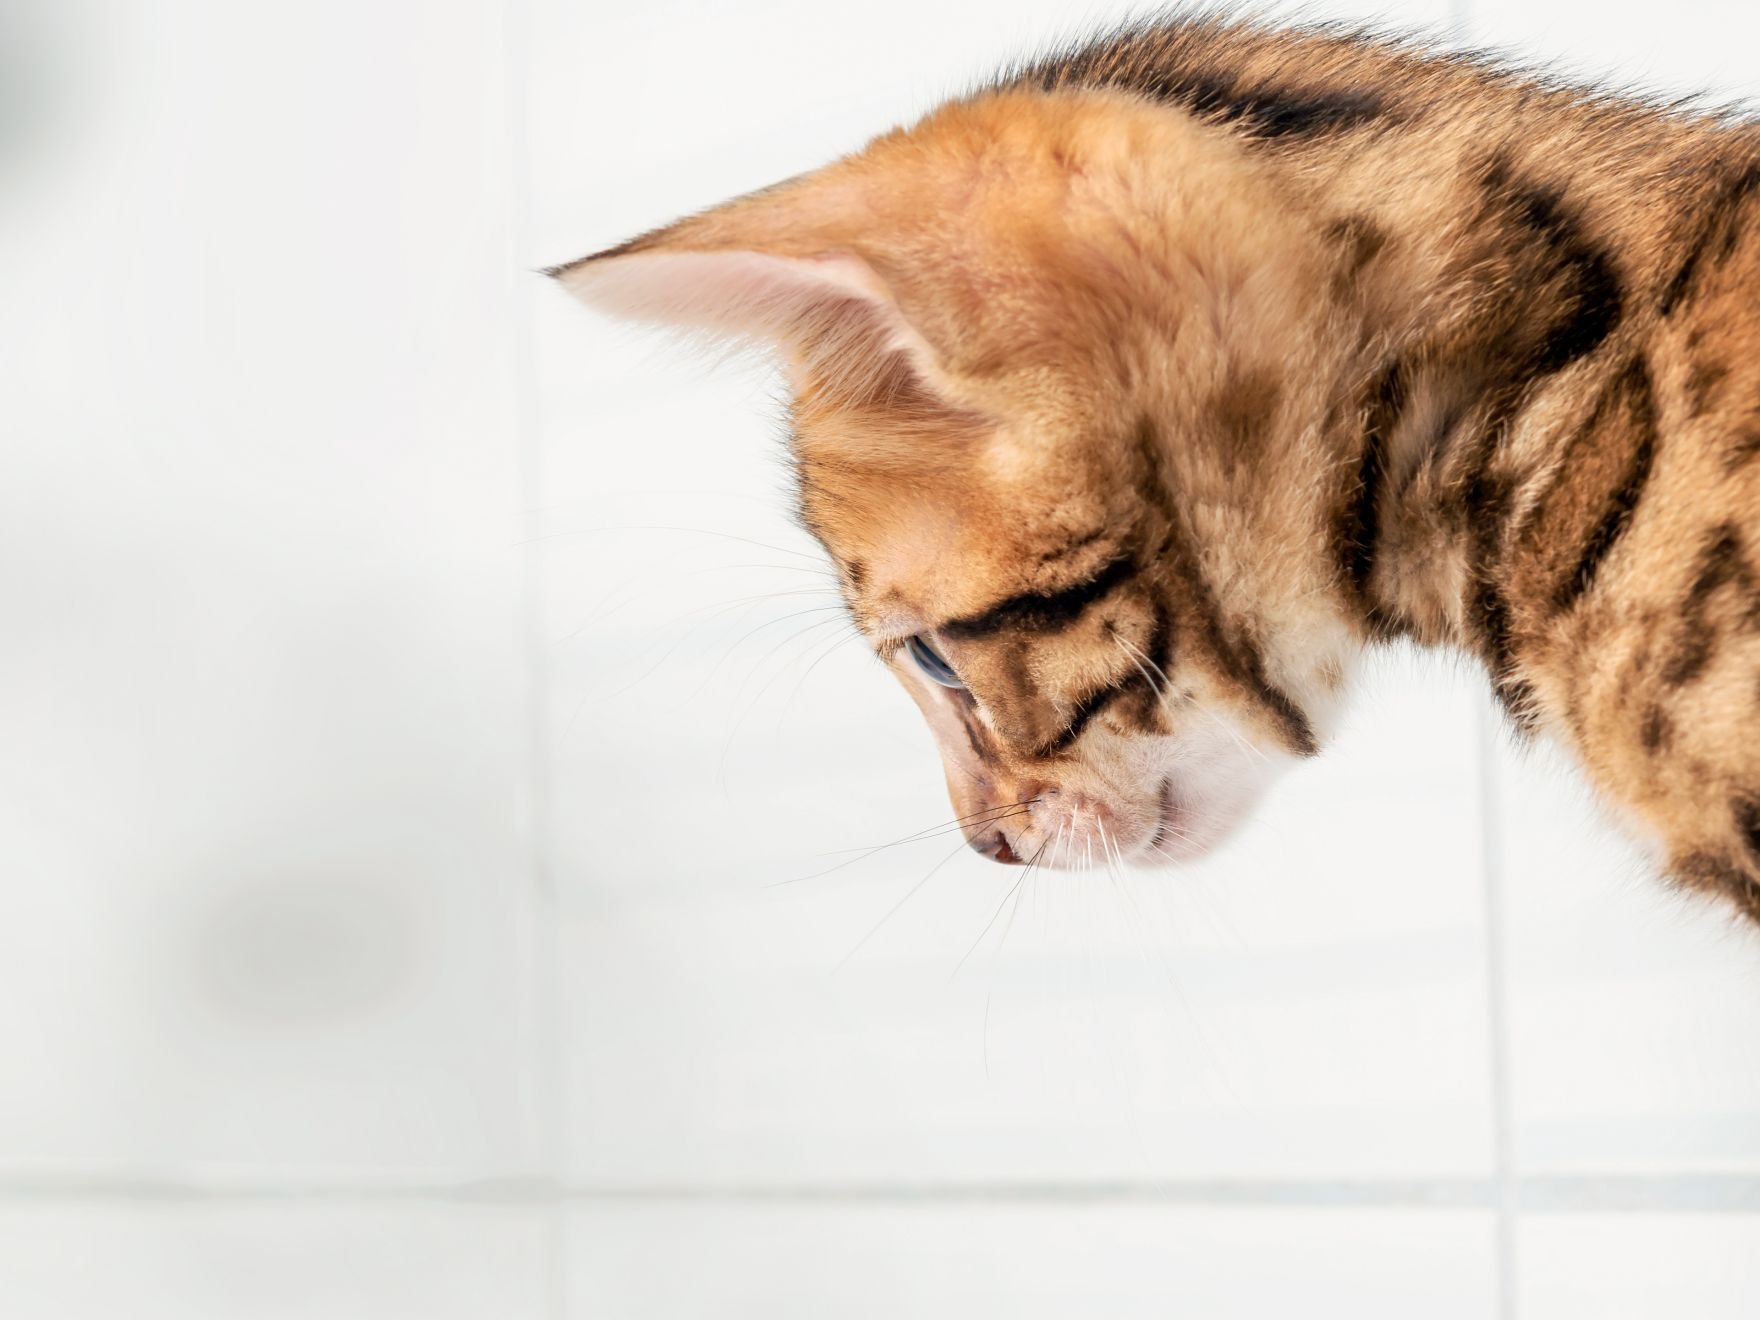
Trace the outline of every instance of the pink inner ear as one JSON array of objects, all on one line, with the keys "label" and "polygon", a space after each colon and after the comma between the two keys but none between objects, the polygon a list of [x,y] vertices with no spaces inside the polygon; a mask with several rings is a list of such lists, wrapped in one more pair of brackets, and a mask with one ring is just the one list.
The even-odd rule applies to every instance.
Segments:
[{"label": "pink inner ear", "polygon": [[752,251],[659,251],[591,259],[565,269],[560,276],[563,285],[589,305],[611,314],[631,319],[719,331],[725,334],[775,336],[816,305],[850,299],[879,302],[886,296],[872,282],[859,279],[865,268],[851,257],[788,258]]},{"label": "pink inner ear", "polygon": [[864,377],[877,369],[880,359],[902,355],[926,384],[941,376],[933,350],[906,318],[888,289],[863,260],[844,253],[797,259],[748,250],[723,251],[650,251],[590,259],[563,269],[558,278],[571,293],[597,309],[628,319],[777,342],[799,359]]}]

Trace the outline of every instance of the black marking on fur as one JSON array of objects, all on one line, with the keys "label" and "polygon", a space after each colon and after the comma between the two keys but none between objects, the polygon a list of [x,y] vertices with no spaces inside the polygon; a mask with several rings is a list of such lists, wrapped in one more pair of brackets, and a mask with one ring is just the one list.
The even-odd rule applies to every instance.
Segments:
[{"label": "black marking on fur", "polygon": [[1133,675],[1124,682],[1098,689],[1085,695],[1076,702],[1064,727],[1036,748],[1034,754],[1042,758],[1059,755],[1073,745],[1094,718],[1115,700],[1135,686],[1147,682],[1139,675]]},{"label": "black marking on fur", "polygon": [[1162,600],[1157,597],[1152,599],[1153,628],[1150,635],[1147,653],[1150,662],[1151,678],[1157,695],[1164,691],[1170,676],[1173,653],[1173,630],[1171,616]]},{"label": "black marking on fur", "polygon": [[1726,180],[1703,210],[1701,222],[1688,241],[1684,258],[1661,296],[1659,309],[1664,317],[1673,315],[1693,289],[1700,271],[1708,265],[1715,265],[1727,259],[1733,251],[1741,231],[1739,223],[1741,212],[1748,199],[1760,186],[1760,164],[1750,164]]},{"label": "black marking on fur", "polygon": [[988,764],[991,759],[991,752],[980,735],[980,729],[972,706],[968,703],[960,712],[961,723],[968,740],[969,745],[981,764]]},{"label": "black marking on fur", "polygon": [[1137,715],[1138,728],[1145,733],[1163,731],[1168,722],[1164,696],[1171,683],[1169,670],[1172,662],[1173,637],[1171,616],[1164,602],[1152,592],[1149,599],[1151,611],[1151,625],[1146,649],[1140,651],[1124,646],[1144,679],[1142,698]]},{"label": "black marking on fur", "polygon": [[1507,515],[1508,493],[1500,489],[1497,495],[1484,500],[1485,507],[1495,509],[1495,520],[1489,522],[1480,542],[1479,569],[1469,605],[1476,620],[1493,689],[1493,693],[1511,723],[1521,732],[1531,732],[1538,723],[1532,686],[1516,674],[1510,605],[1494,576],[1499,556],[1497,530]]},{"label": "black marking on fur", "polygon": [[1735,473],[1752,461],[1760,452],[1760,428],[1749,427],[1735,434],[1724,453],[1723,465],[1726,475]]},{"label": "black marking on fur", "polygon": [[1194,71],[1158,72],[1139,79],[1119,78],[1108,82],[1181,107],[1197,116],[1234,125],[1250,136],[1268,139],[1307,136],[1363,126],[1384,118],[1388,111],[1380,98],[1367,92],[1264,86],[1245,86],[1225,76]]},{"label": "black marking on fur", "polygon": [[1760,920],[1760,882],[1731,855],[1702,849],[1676,860],[1671,867],[1674,880],[1698,889],[1720,890],[1751,918]]},{"label": "black marking on fur", "polygon": [[1745,845],[1756,860],[1760,862],[1760,797],[1745,795],[1731,800],[1732,813]]},{"label": "black marking on fur", "polygon": [[1381,96],[1359,87],[1332,88],[1246,79],[1238,73],[1205,65],[1164,41],[1165,35],[1151,28],[1130,30],[1100,39],[1065,55],[1042,62],[1025,71],[1018,79],[1047,91],[1077,88],[1112,89],[1134,93],[1178,107],[1197,117],[1233,127],[1251,137],[1270,140],[1309,137],[1352,129],[1397,118]]},{"label": "black marking on fur", "polygon": [[1497,580],[1503,552],[1503,536],[1511,503],[1509,489],[1488,471],[1501,427],[1489,427],[1480,439],[1463,499],[1470,539],[1473,580],[1467,602],[1469,615],[1477,631],[1495,695],[1513,725],[1525,732],[1533,727],[1532,692],[1526,683],[1515,677],[1510,608]]},{"label": "black marking on fur", "polygon": [[1689,418],[1699,418],[1714,404],[1716,394],[1728,375],[1728,367],[1721,362],[1700,358],[1692,364],[1686,384],[1686,399]]},{"label": "black marking on fur", "polygon": [[[1525,375],[1543,376],[1553,374],[1595,350],[1611,336],[1624,318],[1624,298],[1618,276],[1609,253],[1586,237],[1577,219],[1566,208],[1561,190],[1514,178],[1505,162],[1497,160],[1487,169],[1485,185],[1492,207],[1529,235],[1536,250],[1517,254],[1535,258],[1535,286],[1522,292],[1555,312],[1537,345],[1506,345],[1512,356],[1527,357]],[[1517,341],[1526,335],[1526,327],[1516,325],[1507,334]]]},{"label": "black marking on fur", "polygon": [[1652,702],[1645,711],[1640,732],[1641,741],[1645,749],[1652,754],[1660,752],[1672,741],[1673,729],[1672,722],[1660,703]]},{"label": "black marking on fur", "polygon": [[1693,621],[1683,633],[1674,655],[1662,675],[1663,681],[1673,687],[1690,683],[1703,673],[1715,648],[1715,639],[1705,628],[1702,621]]},{"label": "black marking on fur", "polygon": [[[1029,706],[1037,691],[1030,665],[1031,641],[1023,637],[1015,637],[991,648],[988,658],[990,664],[1003,671],[1007,680],[1004,686],[1012,703],[1017,703],[1023,709]],[[1004,737],[1012,731],[1005,728]],[[1014,734],[1019,737],[1019,730],[1013,730]]]},{"label": "black marking on fur", "polygon": [[1287,694],[1267,680],[1258,648],[1245,636],[1233,641],[1224,629],[1220,607],[1202,570],[1162,471],[1157,430],[1150,418],[1140,420],[1135,439],[1142,470],[1138,478],[1138,490],[1144,501],[1161,512],[1167,528],[1159,549],[1176,580],[1188,586],[1203,646],[1230,679],[1241,686],[1272,715],[1287,746],[1301,756],[1317,755],[1318,745],[1306,715]]},{"label": "black marking on fur", "polygon": [[1506,226],[1503,281],[1510,291],[1506,303],[1488,311],[1484,338],[1466,347],[1467,357],[1492,365],[1484,417],[1459,470],[1460,518],[1470,549],[1473,580],[1466,603],[1499,700],[1514,725],[1525,732],[1534,726],[1533,690],[1516,675],[1510,607],[1500,584],[1507,521],[1514,503],[1506,478],[1493,473],[1493,463],[1509,429],[1541,381],[1605,347],[1625,318],[1624,295],[1615,265],[1607,251],[1587,237],[1560,190],[1517,177],[1506,158],[1494,158],[1482,173],[1489,219],[1501,218]]},{"label": "black marking on fur", "polygon": [[1351,215],[1332,222],[1325,229],[1326,236],[1338,243],[1344,251],[1345,261],[1341,274],[1347,282],[1358,277],[1366,266],[1384,250],[1388,241],[1388,235],[1365,216]]},{"label": "black marking on fur", "polygon": [[1699,571],[1682,606],[1682,629],[1674,654],[1661,676],[1663,683],[1677,687],[1694,681],[1704,673],[1715,651],[1719,636],[1705,616],[1712,596],[1725,585],[1735,585],[1747,595],[1747,622],[1760,625],[1760,597],[1753,571],[1743,555],[1739,529],[1731,522],[1712,529],[1699,558]]},{"label": "black marking on fur", "polygon": [[1738,895],[1748,884],[1747,879],[1728,857],[1702,850],[1688,854],[1674,862],[1670,869],[1677,880],[1697,888],[1724,888]]},{"label": "black marking on fur", "polygon": [[1576,568],[1556,587],[1552,603],[1555,613],[1570,609],[1590,588],[1601,565],[1627,529],[1647,483],[1653,465],[1656,436],[1655,406],[1647,368],[1642,359],[1636,359],[1604,392],[1586,426],[1590,429],[1600,424],[1621,394],[1630,394],[1640,436],[1624,477],[1610,498],[1604,514],[1583,545]]},{"label": "black marking on fur", "polygon": [[1273,713],[1291,750],[1304,757],[1317,756],[1319,747],[1310,722],[1305,713],[1290,696],[1266,677],[1258,649],[1243,640],[1244,679],[1263,705]]},{"label": "black marking on fur", "polygon": [[1383,631],[1384,623],[1370,590],[1380,532],[1379,494],[1386,469],[1387,445],[1407,402],[1409,387],[1405,365],[1395,361],[1379,373],[1369,388],[1364,429],[1364,447],[1355,479],[1338,524],[1338,555],[1355,600],[1364,613],[1372,631]]},{"label": "black marking on fur", "polygon": [[1074,536],[1062,545],[1052,550],[1041,553],[1037,562],[1042,566],[1067,557],[1103,538],[1107,530],[1104,526],[1084,533]]},{"label": "black marking on fur", "polygon": [[1054,632],[1072,625],[1092,605],[1135,576],[1138,566],[1130,557],[1124,556],[1110,562],[1087,580],[1051,593],[1024,593],[1007,599],[978,613],[942,623],[937,630],[948,637],[965,640],[987,637],[1004,630],[1019,629],[1041,632]]},{"label": "black marking on fur", "polygon": [[980,742],[972,728],[969,721],[962,721],[968,739],[968,743],[974,753],[982,762],[987,760],[988,754],[985,748]]}]

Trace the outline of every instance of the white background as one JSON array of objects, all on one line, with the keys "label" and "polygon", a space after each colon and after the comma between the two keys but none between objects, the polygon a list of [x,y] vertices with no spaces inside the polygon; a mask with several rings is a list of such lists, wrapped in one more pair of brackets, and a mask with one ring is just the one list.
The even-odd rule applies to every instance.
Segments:
[{"label": "white background", "polygon": [[[992,923],[1015,878],[938,835],[870,854],[843,851],[919,833],[949,817],[930,740],[905,697],[846,634],[812,547],[788,522],[772,379],[749,365],[714,369],[589,317],[530,271],[832,158],[1018,54],[1127,7],[1052,0],[590,4],[579,0],[306,0],[298,5],[83,1],[0,11],[0,620],[0,1315],[23,1318],[1056,1317],[1748,1317],[1760,1312],[1760,939],[1666,893],[1602,824],[1565,767],[1505,745],[1475,672],[1448,658],[1396,655],[1377,665],[1338,746],[1282,785],[1242,840],[1204,866],[1171,874],[1044,876]],[[1419,1],[1306,8],[1418,27],[1666,90],[1756,91],[1760,14],[1744,2]]]}]

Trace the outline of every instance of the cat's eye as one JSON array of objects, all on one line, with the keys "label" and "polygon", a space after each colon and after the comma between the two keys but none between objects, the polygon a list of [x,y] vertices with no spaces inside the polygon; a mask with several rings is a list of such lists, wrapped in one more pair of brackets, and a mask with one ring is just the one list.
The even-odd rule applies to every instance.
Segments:
[{"label": "cat's eye", "polygon": [[966,686],[950,664],[942,657],[920,636],[913,636],[908,641],[907,648],[913,660],[926,677],[937,684],[952,689],[963,690]]}]

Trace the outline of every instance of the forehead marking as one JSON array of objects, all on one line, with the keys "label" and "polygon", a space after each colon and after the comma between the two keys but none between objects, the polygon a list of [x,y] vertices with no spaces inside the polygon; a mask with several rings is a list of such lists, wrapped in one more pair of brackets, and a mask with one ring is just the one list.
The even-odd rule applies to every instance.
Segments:
[{"label": "forehead marking", "polygon": [[938,629],[944,636],[960,640],[975,640],[1012,628],[1053,631],[1062,629],[1074,622],[1093,604],[1136,575],[1138,567],[1130,557],[1126,556],[1111,561],[1090,578],[1058,591],[1047,593],[1029,592],[1010,597],[977,613],[946,621]]}]

